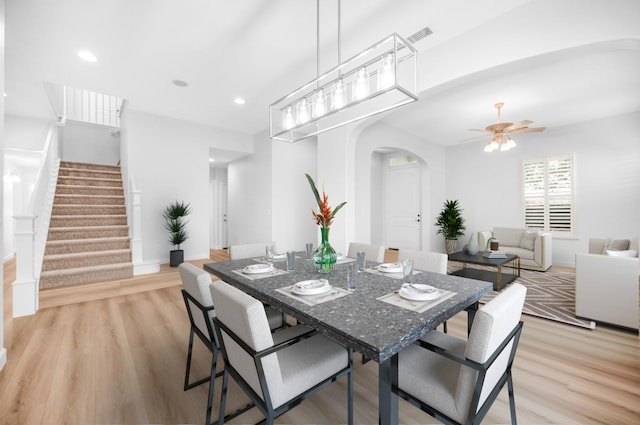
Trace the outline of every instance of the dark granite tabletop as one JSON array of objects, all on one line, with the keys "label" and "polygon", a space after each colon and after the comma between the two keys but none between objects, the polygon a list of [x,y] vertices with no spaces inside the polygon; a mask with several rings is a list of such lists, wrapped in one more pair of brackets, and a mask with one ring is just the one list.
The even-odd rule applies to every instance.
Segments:
[{"label": "dark granite tabletop", "polygon": [[[423,313],[417,313],[376,299],[401,288],[402,280],[366,272],[359,273],[358,289],[348,295],[311,306],[280,293],[275,290],[303,280],[325,278],[335,287],[346,288],[346,264],[337,264],[331,273],[319,274],[311,262],[297,257],[294,271],[283,274],[252,280],[234,272],[257,262],[250,259],[205,264],[204,269],[260,300],[318,330],[325,335],[379,363],[387,360],[427,332],[469,306],[474,305],[482,296],[491,291],[493,285],[489,282],[427,272],[422,272],[414,275],[414,283],[420,283],[455,292],[456,295],[440,303]],[[285,262],[273,262],[276,268],[285,269]],[[374,267],[377,263],[368,262],[367,267]]]}]

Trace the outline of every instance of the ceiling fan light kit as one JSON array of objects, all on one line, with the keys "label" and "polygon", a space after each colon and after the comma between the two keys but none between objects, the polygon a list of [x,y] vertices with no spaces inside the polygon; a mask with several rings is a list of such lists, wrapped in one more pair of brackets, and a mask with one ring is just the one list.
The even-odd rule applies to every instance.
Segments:
[{"label": "ceiling fan light kit", "polygon": [[533,121],[525,120],[516,123],[506,122],[501,122],[501,109],[504,105],[504,103],[497,103],[493,106],[498,109],[497,116],[497,122],[488,126],[483,130],[477,129],[472,129],[472,131],[483,131],[492,134],[493,138],[484,148],[484,152],[492,152],[496,150],[507,151],[517,146],[516,143],[510,136],[512,134],[518,134],[544,131],[545,127],[528,128],[528,125],[533,123]]},{"label": "ceiling fan light kit", "polygon": [[[338,28],[338,65],[270,105],[269,109],[270,121],[270,138],[293,143],[341,126],[381,113],[418,100],[418,71],[417,50],[405,39],[394,33],[345,61],[340,62],[340,28]],[[338,27],[340,20],[340,6],[338,6]],[[319,33],[318,35],[318,56],[319,54]]]}]

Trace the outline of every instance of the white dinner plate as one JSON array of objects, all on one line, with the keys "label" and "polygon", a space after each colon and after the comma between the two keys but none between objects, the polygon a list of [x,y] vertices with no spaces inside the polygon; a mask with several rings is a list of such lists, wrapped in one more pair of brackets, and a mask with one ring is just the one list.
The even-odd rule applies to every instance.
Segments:
[{"label": "white dinner plate", "polygon": [[286,253],[275,253],[277,254],[273,254],[272,259],[277,260],[281,259],[285,259],[286,257]]},{"label": "white dinner plate", "polygon": [[316,295],[325,293],[330,291],[331,287],[326,279],[320,279],[318,280],[307,280],[299,282],[293,285],[292,292],[298,295]]},{"label": "white dinner plate", "polygon": [[340,260],[342,260],[346,258],[346,256],[345,255],[341,253],[337,253],[337,258],[335,259]]},{"label": "white dinner plate", "polygon": [[381,272],[388,273],[400,273],[404,270],[401,263],[383,263],[378,266],[378,270]]},{"label": "white dinner plate", "polygon": [[269,272],[274,270],[274,268],[272,264],[255,264],[247,266],[242,270],[243,273],[250,274],[257,274]]},{"label": "white dinner plate", "polygon": [[431,300],[439,298],[441,294],[439,290],[429,285],[419,284],[413,284],[404,286],[400,289],[398,293],[401,297],[412,300],[419,301]]}]

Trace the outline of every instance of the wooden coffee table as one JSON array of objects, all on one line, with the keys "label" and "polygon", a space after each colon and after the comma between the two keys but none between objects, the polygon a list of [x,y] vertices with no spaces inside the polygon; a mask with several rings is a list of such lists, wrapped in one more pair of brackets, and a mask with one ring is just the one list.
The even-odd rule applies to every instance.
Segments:
[{"label": "wooden coffee table", "polygon": [[[517,255],[507,254],[506,258],[494,258],[492,259],[484,257],[482,251],[475,255],[470,255],[460,251],[448,255],[448,260],[463,263],[463,268],[455,271],[449,274],[473,279],[492,282],[494,291],[499,291],[520,276],[520,259]],[[473,264],[494,267],[496,267],[497,271],[484,270],[473,268],[466,268],[467,264]],[[512,267],[512,274],[502,274],[502,267],[510,263],[508,267]]]}]

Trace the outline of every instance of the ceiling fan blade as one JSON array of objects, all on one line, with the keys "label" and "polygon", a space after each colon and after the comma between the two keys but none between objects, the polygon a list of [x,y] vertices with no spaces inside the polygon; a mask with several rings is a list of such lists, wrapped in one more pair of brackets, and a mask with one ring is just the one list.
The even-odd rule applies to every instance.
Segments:
[{"label": "ceiling fan blade", "polygon": [[540,132],[545,130],[546,128],[547,127],[542,127],[530,128],[527,127],[523,128],[517,129],[513,131],[508,132],[510,133],[508,134],[518,134],[534,132]]},{"label": "ceiling fan blade", "polygon": [[533,123],[533,121],[528,120],[525,120],[521,121],[511,125],[503,130],[506,132],[509,132],[513,130],[528,126],[528,125]]},{"label": "ceiling fan blade", "polygon": [[484,134],[486,135],[481,135],[475,136],[468,138],[460,140],[456,143],[466,143],[484,139],[490,137],[490,134]]}]

